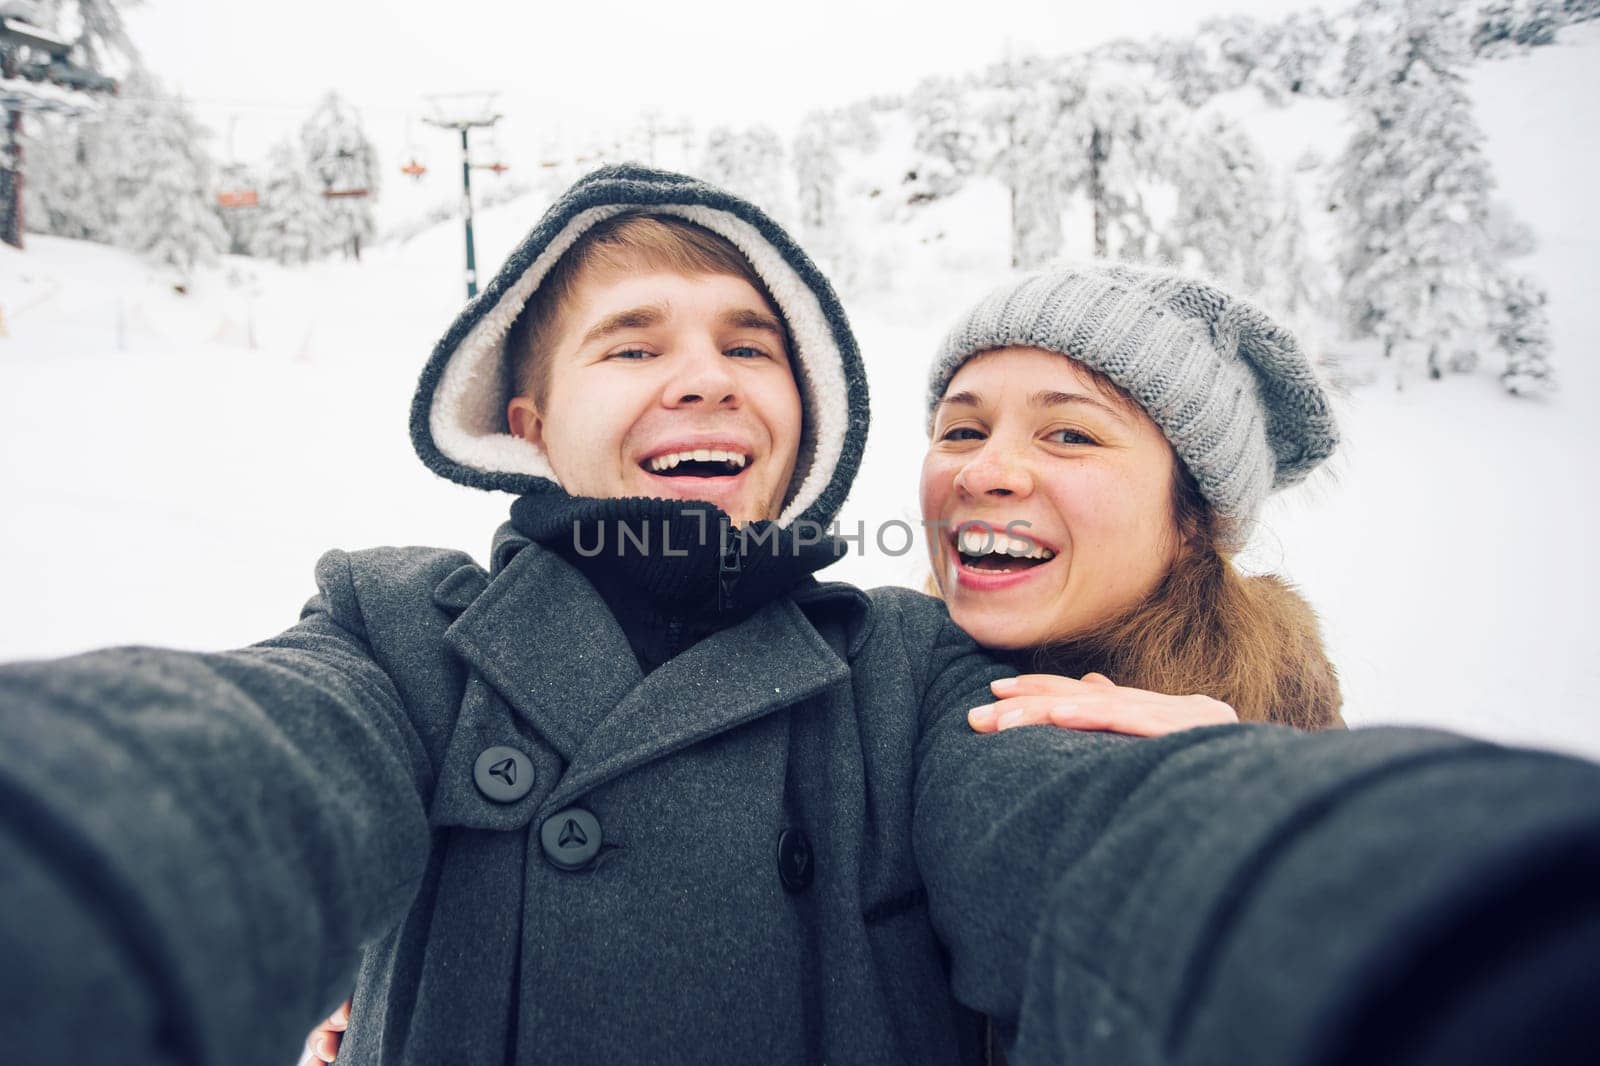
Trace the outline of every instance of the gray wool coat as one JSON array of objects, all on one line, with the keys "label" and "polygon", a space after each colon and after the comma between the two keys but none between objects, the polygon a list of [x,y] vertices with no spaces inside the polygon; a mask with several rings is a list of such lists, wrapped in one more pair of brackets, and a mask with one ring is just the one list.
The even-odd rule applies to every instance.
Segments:
[{"label": "gray wool coat", "polygon": [[[342,1063],[968,1063],[981,1061],[979,1011],[994,1017],[1016,1063],[1295,1063],[1320,1061],[1380,995],[1488,908],[1541,884],[1594,895],[1600,840],[1600,767],[1411,729],[1308,735],[1270,726],[1208,727],[1152,741],[1039,727],[980,737],[963,720],[1000,670],[920,594],[810,583],[642,678],[623,635],[587,582],[560,558],[503,527],[487,573],[460,553],[415,547],[327,553],[299,625],[253,647],[209,655],[130,647],[0,670],[0,1040],[19,1062],[289,1064],[309,1026],[356,989]],[[592,813],[604,840],[589,865],[568,871],[548,860],[540,830],[573,807]],[[509,746],[529,760],[532,788],[511,803],[490,799],[478,782],[481,753]],[[798,828],[809,842],[809,877],[783,879],[778,839]]]}]

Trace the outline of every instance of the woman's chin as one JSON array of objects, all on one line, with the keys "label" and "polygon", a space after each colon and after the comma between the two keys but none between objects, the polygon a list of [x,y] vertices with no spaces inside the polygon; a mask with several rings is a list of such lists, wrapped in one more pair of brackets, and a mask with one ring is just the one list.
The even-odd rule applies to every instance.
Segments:
[{"label": "woman's chin", "polygon": [[985,648],[997,650],[1016,650],[1032,647],[1042,642],[1044,634],[1034,632],[1033,626],[1019,624],[1017,612],[965,608],[959,604],[950,604],[951,619]]}]

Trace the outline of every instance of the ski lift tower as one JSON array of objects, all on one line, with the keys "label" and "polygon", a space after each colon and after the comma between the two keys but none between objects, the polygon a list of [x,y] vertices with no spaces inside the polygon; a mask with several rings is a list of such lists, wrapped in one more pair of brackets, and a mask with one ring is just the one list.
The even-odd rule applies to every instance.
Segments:
[{"label": "ski lift tower", "polygon": [[[471,160],[469,138],[472,129],[490,129],[503,117],[492,109],[496,93],[477,92],[427,96],[433,115],[423,119],[429,124],[440,128],[458,131],[462,150],[463,204],[466,250],[466,265],[465,276],[468,299],[475,298],[477,291],[470,173],[474,166]],[[503,165],[495,162],[496,174],[505,169]]]},{"label": "ski lift tower", "polygon": [[24,226],[22,212],[23,155],[20,137],[22,112],[52,112],[74,116],[98,110],[97,96],[117,93],[117,81],[75,63],[70,56],[74,45],[37,25],[43,18],[43,7],[34,0],[0,0],[0,111],[4,116],[0,146],[0,241],[22,249]]}]

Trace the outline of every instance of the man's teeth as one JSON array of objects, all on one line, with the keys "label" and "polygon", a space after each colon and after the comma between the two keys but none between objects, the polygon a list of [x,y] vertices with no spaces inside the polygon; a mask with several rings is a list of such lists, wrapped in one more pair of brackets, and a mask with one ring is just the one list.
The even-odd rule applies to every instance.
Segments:
[{"label": "man's teeth", "polygon": [[695,449],[670,453],[654,457],[648,461],[648,469],[653,472],[661,472],[670,470],[686,461],[713,462],[719,461],[729,463],[736,469],[741,469],[747,464],[747,457],[741,453],[717,449]]},{"label": "man's teeth", "polygon": [[1029,539],[1010,536],[1004,532],[968,527],[961,530],[958,539],[958,551],[964,555],[979,556],[998,554],[1018,558],[1049,560],[1056,553]]}]

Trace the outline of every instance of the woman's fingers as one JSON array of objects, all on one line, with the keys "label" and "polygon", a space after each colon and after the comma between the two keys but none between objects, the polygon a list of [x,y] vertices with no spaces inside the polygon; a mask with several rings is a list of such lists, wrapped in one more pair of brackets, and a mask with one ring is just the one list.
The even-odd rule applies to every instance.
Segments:
[{"label": "woman's fingers", "polygon": [[969,726],[979,733],[997,732],[1021,726],[1045,724],[1086,731],[1105,731],[1151,737],[1205,725],[1236,723],[1237,717],[1229,705],[1203,696],[1175,696],[1101,683],[1073,682],[1080,686],[1075,695],[1013,696],[969,711]]},{"label": "woman's fingers", "polygon": [[1061,675],[1047,674],[1023,674],[1015,677],[998,679],[990,684],[991,692],[998,698],[1003,699],[1016,697],[1057,695],[1068,696],[1084,690],[1085,682]]},{"label": "woman's fingers", "polygon": [[1025,725],[1044,724],[1051,723],[1053,710],[1064,701],[1058,696],[1020,696],[1000,700],[996,703],[975,708],[969,714],[969,724],[976,732],[993,732]]},{"label": "woman's fingers", "polygon": [[1104,731],[1144,737],[1160,736],[1175,729],[1147,707],[1085,707],[1079,704],[1058,704],[1051,708],[1049,723],[1061,727],[1084,731]]}]

